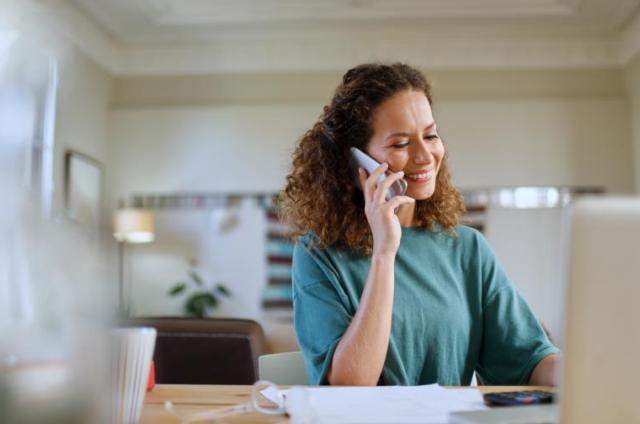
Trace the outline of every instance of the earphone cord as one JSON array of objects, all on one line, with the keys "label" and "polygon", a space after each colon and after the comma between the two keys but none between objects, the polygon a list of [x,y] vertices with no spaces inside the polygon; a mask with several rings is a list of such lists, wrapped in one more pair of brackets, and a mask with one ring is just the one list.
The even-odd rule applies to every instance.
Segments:
[{"label": "earphone cord", "polygon": [[165,401],[164,406],[165,410],[169,412],[181,421],[181,423],[186,424],[197,422],[210,420],[215,422],[219,419],[226,416],[241,414],[250,412],[253,410],[250,404],[244,404],[232,406],[224,409],[203,411],[192,414],[188,416],[183,416],[177,412],[172,402],[168,401]]}]

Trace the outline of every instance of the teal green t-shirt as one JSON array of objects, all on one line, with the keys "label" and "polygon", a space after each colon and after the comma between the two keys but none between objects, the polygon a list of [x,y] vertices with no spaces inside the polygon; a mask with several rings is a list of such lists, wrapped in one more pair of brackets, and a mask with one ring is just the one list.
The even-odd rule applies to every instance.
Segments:
[{"label": "teal green t-shirt", "polygon": [[[382,383],[386,385],[416,385],[438,383],[442,385],[469,385],[475,370],[484,384],[516,385],[527,384],[531,373],[540,360],[559,351],[548,339],[540,324],[524,300],[515,289],[482,234],[468,227],[456,226],[455,236],[439,230],[430,231],[416,228],[403,228],[400,247],[396,255],[394,299],[390,342],[382,374]],[[331,247],[320,249],[311,245],[312,235],[300,237],[293,254],[293,297],[295,330],[304,357],[310,384],[327,384],[326,376],[336,347],[356,312],[370,267],[370,257],[363,257],[350,250]]]}]

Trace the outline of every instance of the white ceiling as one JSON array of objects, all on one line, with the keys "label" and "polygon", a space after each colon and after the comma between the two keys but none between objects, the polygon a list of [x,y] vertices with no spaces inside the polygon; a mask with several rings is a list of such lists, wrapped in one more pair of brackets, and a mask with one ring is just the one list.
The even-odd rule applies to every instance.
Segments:
[{"label": "white ceiling", "polygon": [[145,43],[179,41],[186,42],[218,37],[227,32],[235,33],[243,31],[267,33],[280,30],[303,31],[313,29],[348,30],[353,27],[362,28],[417,26],[454,27],[467,25],[497,27],[542,27],[546,30],[562,31],[573,30],[588,33],[618,31],[640,4],[639,0],[134,0],[72,0],[89,16],[116,40],[125,43]]},{"label": "white ceiling", "polygon": [[[100,42],[88,47],[93,55],[108,57],[108,67],[116,74],[176,74],[187,73],[341,69],[363,60],[407,60],[419,66],[438,68],[491,67],[620,67],[640,50],[640,0],[34,0],[43,3],[66,3],[68,11],[75,10],[75,17],[63,16],[66,26],[77,26]],[[87,45],[87,35],[79,35],[75,38]],[[87,27],[87,22],[95,28],[92,33]],[[49,9],[55,13],[60,7]]]}]

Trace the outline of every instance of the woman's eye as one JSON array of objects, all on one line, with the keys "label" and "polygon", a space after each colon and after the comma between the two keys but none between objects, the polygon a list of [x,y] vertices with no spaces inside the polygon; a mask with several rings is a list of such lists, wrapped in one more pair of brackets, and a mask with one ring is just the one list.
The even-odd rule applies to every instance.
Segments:
[{"label": "woman's eye", "polygon": [[408,146],[409,144],[409,142],[405,142],[407,143],[402,143],[393,145],[394,148],[403,148]]},{"label": "woman's eye", "polygon": [[424,138],[431,141],[437,140],[440,137],[436,134],[426,134]]}]

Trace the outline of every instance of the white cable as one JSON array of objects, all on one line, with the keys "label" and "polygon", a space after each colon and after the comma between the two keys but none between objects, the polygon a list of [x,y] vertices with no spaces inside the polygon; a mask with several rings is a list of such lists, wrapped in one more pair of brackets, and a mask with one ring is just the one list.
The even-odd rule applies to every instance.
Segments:
[{"label": "white cable", "polygon": [[165,410],[169,412],[181,421],[181,423],[186,424],[203,421],[210,420],[216,421],[220,418],[227,416],[251,412],[252,409],[250,404],[245,404],[237,405],[219,410],[210,410],[198,412],[185,416],[177,412],[172,402],[168,401],[165,401],[164,406]]}]

